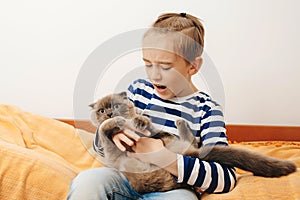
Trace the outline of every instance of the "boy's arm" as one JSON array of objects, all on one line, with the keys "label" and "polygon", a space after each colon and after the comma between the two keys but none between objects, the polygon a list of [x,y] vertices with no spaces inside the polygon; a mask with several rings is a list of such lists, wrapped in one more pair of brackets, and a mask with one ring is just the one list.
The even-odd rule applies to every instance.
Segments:
[{"label": "boy's arm", "polygon": [[[210,193],[228,192],[235,187],[236,181],[236,177],[234,168],[228,167],[215,162],[210,162],[202,161],[197,158],[193,158],[186,156],[178,155],[178,159],[177,163],[178,169],[178,182],[185,183],[193,186],[198,187],[203,191]],[[221,107],[216,104],[210,107],[210,109],[206,111],[201,120],[201,127],[200,132],[202,141],[202,145],[228,145],[225,126],[224,119]]]},{"label": "boy's arm", "polygon": [[[202,191],[209,193],[223,193],[228,192],[233,189],[236,183],[236,178],[235,169],[215,162],[211,162],[203,161],[197,158],[193,158],[188,156],[177,155],[177,165],[173,164],[168,166],[164,168],[174,175],[176,175],[178,183],[185,183],[192,186],[196,187]],[[210,107],[210,109],[206,111],[201,120],[201,127],[200,132],[202,141],[202,145],[228,145],[224,120],[221,108],[216,104]],[[177,173],[172,173],[174,170],[173,166],[177,166]]]},{"label": "boy's arm", "polygon": [[177,155],[176,153],[170,151],[164,147],[162,141],[158,139],[148,138],[141,138],[132,149],[137,153],[128,153],[129,157],[134,157],[143,161],[154,164],[161,168],[163,168],[167,171],[174,175],[177,179],[178,183],[184,183],[198,188],[202,191],[210,193],[223,192],[227,192],[234,188],[236,181],[235,173],[233,168],[229,168],[224,165],[219,164],[214,162],[210,162],[202,161],[197,158],[192,158],[188,156]]},{"label": "boy's arm", "polygon": [[228,192],[233,189],[236,183],[236,177],[234,168],[228,167],[215,162],[210,162],[202,161],[197,158],[193,158],[186,156],[178,155],[178,159],[177,163],[178,169],[178,183],[184,183],[198,188],[202,191],[209,193],[223,193]]}]

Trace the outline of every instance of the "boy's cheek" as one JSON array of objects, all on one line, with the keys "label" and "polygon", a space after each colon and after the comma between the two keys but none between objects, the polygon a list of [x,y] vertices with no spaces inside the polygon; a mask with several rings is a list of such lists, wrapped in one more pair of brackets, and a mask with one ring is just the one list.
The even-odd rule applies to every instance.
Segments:
[{"label": "boy's cheek", "polygon": [[171,91],[171,92],[175,93],[175,94],[183,89],[186,84],[187,86],[187,80],[185,79],[181,76],[173,76],[168,78],[170,79],[166,81],[167,88],[168,87]]}]

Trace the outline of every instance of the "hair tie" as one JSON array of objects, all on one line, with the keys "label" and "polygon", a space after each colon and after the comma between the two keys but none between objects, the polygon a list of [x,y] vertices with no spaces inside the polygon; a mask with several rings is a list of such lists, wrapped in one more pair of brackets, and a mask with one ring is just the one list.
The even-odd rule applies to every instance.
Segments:
[{"label": "hair tie", "polygon": [[186,13],[181,13],[179,14],[183,17],[186,17]]}]

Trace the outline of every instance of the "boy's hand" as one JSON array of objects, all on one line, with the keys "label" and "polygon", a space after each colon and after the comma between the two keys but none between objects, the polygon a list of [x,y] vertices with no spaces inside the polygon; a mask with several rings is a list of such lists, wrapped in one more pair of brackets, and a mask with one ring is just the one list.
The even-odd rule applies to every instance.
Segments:
[{"label": "boy's hand", "polygon": [[129,147],[133,147],[133,146],[136,142],[140,140],[140,136],[135,132],[138,132],[146,136],[150,136],[151,133],[147,130],[139,130],[132,126],[132,124],[128,122],[127,121],[125,125],[126,129],[125,130],[116,134],[112,137],[112,139],[116,146],[122,151],[126,151],[126,147],[122,144],[125,144],[129,146]]},{"label": "boy's hand", "polygon": [[136,143],[133,147],[132,145],[132,150],[136,153],[152,153],[157,152],[163,149],[164,147],[163,142],[159,139],[149,138],[145,137],[141,137]]},{"label": "boy's hand", "polygon": [[160,139],[156,139],[144,137],[142,137],[131,147],[134,152],[129,152],[126,154],[130,157],[133,157],[138,159],[142,161],[143,162],[155,164],[160,161],[163,156],[162,153],[164,152],[165,148],[162,141]]},{"label": "boy's hand", "polygon": [[121,151],[125,151],[127,150],[125,146],[124,147],[124,143],[130,147],[132,147],[135,143],[137,141],[140,139],[140,135],[139,137],[135,132],[128,130],[123,131],[125,132],[120,132],[116,134],[112,137],[112,139],[115,144]]},{"label": "boy's hand", "polygon": [[141,137],[132,147],[133,152],[127,152],[127,155],[130,157],[136,158],[142,161],[142,162],[151,163],[161,168],[163,168],[171,173],[176,176],[178,176],[177,158],[177,154],[168,150],[168,149],[164,147],[163,143],[160,139],[156,139],[144,137]]}]

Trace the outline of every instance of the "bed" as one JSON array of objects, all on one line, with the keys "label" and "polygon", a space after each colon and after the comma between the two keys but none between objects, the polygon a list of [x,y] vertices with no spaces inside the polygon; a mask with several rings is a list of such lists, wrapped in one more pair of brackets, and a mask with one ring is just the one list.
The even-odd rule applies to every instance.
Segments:
[{"label": "bed", "polygon": [[[0,105],[0,154],[1,158],[0,171],[0,200],[58,200],[65,199],[68,192],[71,181],[80,171],[90,168],[99,167],[103,166],[100,158],[93,152],[92,145],[94,127],[87,121],[60,120],[48,118],[24,111],[17,107],[9,105]],[[238,183],[234,190],[225,194],[206,194],[201,198],[205,200],[218,199],[300,199],[300,156],[299,127],[294,127],[288,130],[288,134],[281,138],[283,130],[276,128],[272,135],[271,141],[267,141],[262,135],[267,135],[266,129],[255,127],[249,132],[259,131],[259,135],[247,133],[248,128],[244,127],[228,126],[228,135],[232,145],[242,148],[251,149],[274,157],[286,159],[294,161],[298,167],[298,171],[290,175],[278,178],[269,178],[257,177],[247,172],[237,169],[238,177]],[[258,143],[255,138],[260,138]],[[274,141],[279,138],[280,141]],[[244,133],[237,134],[242,131]]]}]

